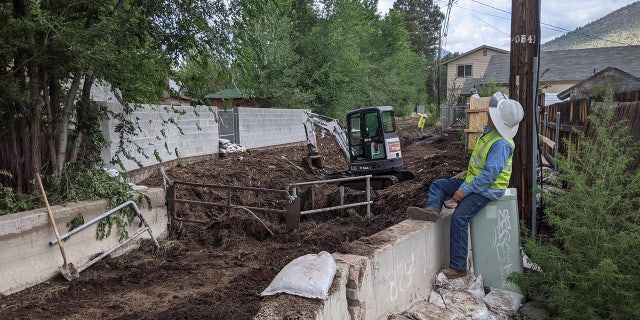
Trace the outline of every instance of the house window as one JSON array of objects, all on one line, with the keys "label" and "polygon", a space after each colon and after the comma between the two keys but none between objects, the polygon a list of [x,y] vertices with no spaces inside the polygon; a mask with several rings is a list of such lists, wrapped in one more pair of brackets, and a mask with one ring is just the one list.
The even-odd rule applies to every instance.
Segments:
[{"label": "house window", "polygon": [[457,68],[457,76],[461,78],[471,78],[472,76],[472,65],[458,65]]},{"label": "house window", "polygon": [[483,56],[487,56],[487,49],[483,49],[483,53],[482,51]]}]

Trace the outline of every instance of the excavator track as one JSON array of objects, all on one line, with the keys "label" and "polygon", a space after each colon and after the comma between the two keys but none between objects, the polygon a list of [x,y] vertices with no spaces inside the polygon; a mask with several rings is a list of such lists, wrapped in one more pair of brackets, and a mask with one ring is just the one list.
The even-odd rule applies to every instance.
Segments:
[{"label": "excavator track", "polygon": [[[415,178],[415,174],[409,171],[401,171],[403,172],[398,172],[386,174],[373,175],[370,179],[370,184],[372,189],[379,190],[389,187],[397,183],[413,179]],[[366,190],[366,180],[358,180],[356,181],[348,181],[342,182],[339,184],[357,190]],[[327,179],[336,179],[359,176],[349,171],[344,171],[331,174],[327,176]]]}]

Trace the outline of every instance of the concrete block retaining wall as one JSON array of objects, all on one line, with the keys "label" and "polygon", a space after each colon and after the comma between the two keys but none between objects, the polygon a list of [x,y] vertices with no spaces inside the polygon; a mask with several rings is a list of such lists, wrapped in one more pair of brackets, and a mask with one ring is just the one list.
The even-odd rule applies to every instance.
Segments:
[{"label": "concrete block retaining wall", "polygon": [[[144,105],[129,116],[140,129],[136,136],[128,137],[131,141],[122,147],[142,164],[142,168],[133,160],[128,159],[118,152],[120,138],[114,131],[119,122],[113,119],[105,120],[102,124],[102,133],[111,144],[101,151],[101,158],[107,166],[123,171],[119,166],[109,164],[117,155],[122,162],[129,182],[138,183],[149,176],[161,166],[169,168],[178,163],[185,164],[208,159],[219,152],[220,127],[218,123],[217,108],[204,106],[193,107],[187,106]],[[307,139],[302,122],[305,118],[305,109],[274,109],[239,107],[237,114],[239,144],[249,149],[303,142]],[[122,112],[123,108],[118,102],[100,102],[113,112]],[[165,122],[172,117],[176,124]]]},{"label": "concrete block retaining wall", "polygon": [[[46,208],[0,216],[0,278],[0,294],[5,295],[11,294],[45,281],[59,275],[59,267],[64,264],[58,245],[50,245],[50,241],[55,240],[55,234],[50,224]],[[97,255],[117,245],[120,234],[114,225],[110,238],[102,240],[96,240],[96,233],[97,223],[73,235],[68,240],[62,241],[68,263],[73,263],[77,268],[84,265]],[[153,188],[140,191],[151,199],[151,208],[145,203],[137,203],[138,208],[151,228],[155,237],[165,237],[167,229],[167,215],[164,190],[160,188]],[[65,225],[80,213],[86,222],[107,211],[105,199],[100,201],[87,201],[60,206],[51,207],[60,235],[69,231]],[[116,251],[112,255],[118,255],[133,247],[139,239],[149,238],[148,232],[144,234]],[[138,225],[139,219],[136,218],[128,231],[130,236],[139,229]]]},{"label": "concrete block retaining wall", "polygon": [[[155,154],[164,162],[170,163],[178,158],[183,159],[215,154],[219,152],[219,128],[216,113],[218,108],[203,106],[194,107],[188,106],[155,106],[145,105],[130,116],[137,124],[140,130],[136,136],[129,137],[132,142],[123,147],[145,167],[151,167],[159,164]],[[303,123],[305,117],[305,110],[299,109],[275,109],[238,107],[238,133],[241,145],[248,149],[259,148],[307,141]],[[104,162],[108,163],[115,157],[118,150],[119,138],[115,131],[117,121],[110,119],[102,124],[103,135],[111,142],[110,146],[104,149],[101,156]],[[127,171],[142,170],[135,161],[127,159],[120,155],[120,159]],[[122,106],[116,103],[104,103],[112,112],[122,112]],[[166,123],[169,118],[173,118],[176,124]],[[184,114],[175,113],[174,110],[184,112]]]},{"label": "concrete block retaining wall", "polygon": [[[134,122],[139,130],[136,136],[130,136],[131,143],[123,147],[145,167],[158,164],[157,155],[162,162],[218,153],[219,147],[219,138],[215,107],[199,106],[195,107],[187,106],[144,105],[130,115],[130,120]],[[111,144],[103,150],[101,155],[103,162],[108,163],[116,156],[120,139],[115,130],[118,121],[110,119],[102,123],[103,134]],[[121,153],[119,157],[126,171],[141,169],[136,162],[125,158]],[[112,111],[117,113],[122,112],[123,107],[117,103],[103,103]],[[168,119],[172,119],[175,123],[170,123]],[[118,166],[114,168],[121,170]]]},{"label": "concrete block retaining wall", "polygon": [[249,149],[294,143],[306,141],[306,137],[303,122],[306,116],[305,110],[299,109],[274,109],[252,108],[238,108],[240,144]]}]

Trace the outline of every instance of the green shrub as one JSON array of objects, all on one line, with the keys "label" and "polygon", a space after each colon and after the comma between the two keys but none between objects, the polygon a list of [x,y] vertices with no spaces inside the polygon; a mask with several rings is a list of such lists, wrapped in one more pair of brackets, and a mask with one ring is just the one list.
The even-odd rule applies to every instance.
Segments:
[{"label": "green shrub", "polygon": [[544,214],[547,223],[553,230],[553,234],[536,238],[523,236],[523,249],[535,263],[540,266],[541,272],[529,272],[522,274],[515,274],[511,277],[528,295],[529,299],[543,304],[555,319],[640,319],[640,269],[638,265],[640,258],[640,173],[636,170],[631,171],[633,160],[640,155],[629,134],[629,128],[624,122],[614,121],[612,107],[605,107],[594,111],[590,118],[590,135],[579,134],[579,147],[566,142],[572,158],[570,162],[561,158],[559,162],[561,170],[559,177],[566,189],[545,196],[547,207]]},{"label": "green shrub", "polygon": [[[46,191],[48,200],[51,206],[77,201],[106,199],[108,203],[107,207],[112,208],[134,198],[131,186],[123,180],[109,176],[103,169],[87,167],[79,164],[67,167],[59,179],[53,179],[49,177],[43,177],[49,187]],[[34,194],[15,194],[11,188],[0,185],[0,215],[3,215],[45,207],[40,190],[36,186]],[[127,207],[98,222],[97,239],[107,238],[111,233],[112,226],[115,224],[120,234],[120,240],[127,238],[128,234],[125,227],[131,224],[136,215],[134,211]],[[67,226],[71,229],[80,225],[85,221],[81,216],[76,218]],[[0,170],[0,174],[12,178],[9,172]]]},{"label": "green shrub", "polygon": [[[39,196],[37,195],[16,194],[12,188],[5,186],[0,182],[0,216],[9,214],[15,212],[26,211],[40,206]],[[12,178],[11,173],[5,170],[0,170],[0,175],[5,177]]]},{"label": "green shrub", "polygon": [[[64,203],[88,200],[94,200],[107,199],[107,208],[113,208],[129,200],[133,200],[132,189],[130,185],[118,177],[111,177],[103,170],[99,168],[88,168],[81,165],[77,165],[65,169],[63,174],[58,181],[53,181],[49,191],[46,192],[51,193],[50,200],[54,203]],[[101,220],[98,224],[98,229],[97,238],[102,239],[108,237],[111,233],[112,226],[115,224],[120,234],[120,240],[129,237],[125,228],[131,223],[136,216],[136,213],[128,207],[125,208]]]}]

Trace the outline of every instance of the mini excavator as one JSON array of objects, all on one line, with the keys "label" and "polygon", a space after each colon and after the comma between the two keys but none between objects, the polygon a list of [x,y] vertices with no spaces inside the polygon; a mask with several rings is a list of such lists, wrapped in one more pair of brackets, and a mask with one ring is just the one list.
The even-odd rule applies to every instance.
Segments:
[{"label": "mini excavator", "polygon": [[415,178],[414,173],[407,171],[403,171],[403,162],[400,141],[397,132],[394,109],[390,106],[377,106],[349,111],[346,116],[346,127],[342,126],[337,119],[332,118],[314,113],[308,111],[304,124],[306,134],[308,154],[303,159],[303,165],[308,172],[316,174],[324,171],[321,156],[319,152],[315,133],[319,131],[324,135],[328,134],[332,135],[340,149],[348,165],[348,170],[329,174],[328,178],[332,179],[358,176],[371,175],[371,186],[376,189],[382,189],[399,182]]}]

